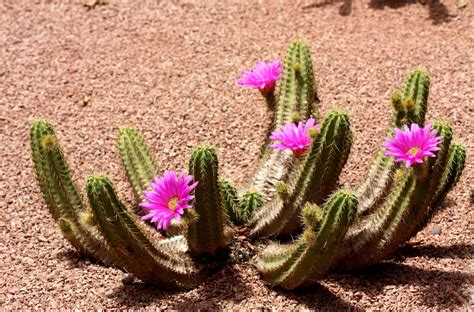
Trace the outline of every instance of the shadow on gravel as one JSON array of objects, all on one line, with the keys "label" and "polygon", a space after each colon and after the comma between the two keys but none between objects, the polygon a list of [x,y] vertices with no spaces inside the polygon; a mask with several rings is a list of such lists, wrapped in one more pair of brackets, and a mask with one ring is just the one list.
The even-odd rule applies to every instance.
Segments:
[{"label": "shadow on gravel", "polygon": [[371,0],[369,4],[369,8],[380,10],[386,7],[396,9],[407,6],[413,4],[420,4],[428,7],[429,13],[429,17],[435,25],[450,22],[452,19],[453,15],[450,14],[446,6],[439,0]]},{"label": "shadow on gravel", "polygon": [[317,284],[312,286],[299,289],[293,291],[275,290],[278,294],[287,298],[297,301],[302,304],[306,305],[307,308],[311,310],[332,311],[365,311],[359,308],[344,300],[340,298],[333,293],[324,286],[319,284]]},{"label": "shadow on gravel", "polygon": [[[428,7],[429,13],[428,17],[435,25],[450,22],[455,15],[450,14],[446,6],[439,0],[370,0],[369,7],[372,9],[381,10],[387,7],[394,9],[402,8],[403,7],[414,4],[420,4]],[[322,0],[322,1],[304,6],[303,10],[316,8],[320,8],[340,3],[339,10],[339,14],[342,16],[349,16],[352,12],[355,0]]]},{"label": "shadow on gravel", "polygon": [[[193,293],[191,298],[177,298],[173,304],[166,307],[166,309],[177,310],[197,310],[213,308],[218,309],[220,303],[228,301],[238,303],[243,300],[254,295],[252,290],[242,278],[236,268],[232,267],[225,267],[215,275],[210,277],[209,279],[195,289],[188,291]],[[148,286],[141,283],[135,283],[128,285],[123,285],[117,289],[111,294],[108,297],[116,301],[118,305],[122,305],[132,309],[144,308],[151,304],[159,305],[160,301],[165,298],[169,299],[170,296],[182,294],[185,295],[186,291],[166,291],[160,290],[153,286]]]},{"label": "shadow on gravel", "polygon": [[456,244],[448,246],[438,246],[430,244],[431,245],[421,245],[415,246],[411,245],[407,245],[399,249],[393,258],[406,257],[419,257],[440,258],[463,259],[471,259],[474,254],[474,245],[470,244]]},{"label": "shadow on gravel", "polygon": [[351,14],[354,0],[323,0],[323,1],[304,6],[303,9],[304,10],[323,7],[337,3],[342,3],[339,7],[339,14],[342,16],[347,16]]},{"label": "shadow on gravel", "polygon": [[365,270],[353,273],[337,274],[332,274],[329,279],[354,293],[357,292],[362,292],[367,294],[371,297],[383,293],[396,296],[400,285],[404,285],[413,292],[417,292],[414,296],[423,300],[425,305],[432,307],[452,308],[456,306],[461,306],[464,304],[462,295],[465,290],[462,286],[474,282],[473,275],[462,272],[445,271],[434,269],[426,269],[412,266],[400,263],[386,262],[374,266]]}]

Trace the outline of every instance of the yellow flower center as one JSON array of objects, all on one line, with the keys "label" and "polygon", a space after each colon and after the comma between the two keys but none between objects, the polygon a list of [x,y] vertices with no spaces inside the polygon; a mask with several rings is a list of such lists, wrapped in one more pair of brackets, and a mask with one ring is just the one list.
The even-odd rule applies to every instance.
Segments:
[{"label": "yellow flower center", "polygon": [[418,147],[412,147],[409,151],[410,154],[414,155],[418,154],[416,153],[421,149]]},{"label": "yellow flower center", "polygon": [[168,202],[168,206],[170,210],[170,211],[174,212],[175,208],[177,205],[179,201],[178,202],[178,198],[175,197],[173,198]]}]

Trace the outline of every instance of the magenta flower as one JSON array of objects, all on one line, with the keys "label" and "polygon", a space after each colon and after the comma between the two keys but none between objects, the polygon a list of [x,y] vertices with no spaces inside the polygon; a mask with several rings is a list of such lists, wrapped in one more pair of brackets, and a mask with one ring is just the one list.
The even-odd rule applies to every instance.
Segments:
[{"label": "magenta flower", "polygon": [[259,61],[256,66],[251,69],[250,71],[246,70],[242,71],[243,76],[239,79],[237,81],[238,84],[243,87],[250,87],[259,89],[262,92],[268,92],[273,90],[276,84],[276,81],[280,79],[280,75],[283,70],[283,68],[279,60],[276,60],[267,64],[265,61]]},{"label": "magenta flower", "polygon": [[424,128],[420,128],[417,124],[413,123],[409,129],[407,125],[405,125],[403,131],[396,128],[394,129],[395,133],[394,138],[385,138],[387,142],[382,145],[386,147],[385,154],[389,156],[396,156],[395,162],[400,162],[405,161],[405,167],[410,167],[415,163],[422,163],[424,157],[435,157],[434,152],[440,150],[440,148],[436,146],[442,141],[443,136],[437,136],[437,131],[431,128],[431,124],[427,124]]},{"label": "magenta flower", "polygon": [[269,146],[275,149],[284,150],[288,149],[292,151],[295,156],[299,156],[303,154],[307,149],[311,143],[311,137],[309,131],[312,129],[319,131],[320,130],[320,126],[316,124],[314,118],[309,118],[304,125],[304,123],[300,121],[297,125],[291,121],[280,128],[282,130],[273,132],[269,139],[276,141],[280,141],[280,143],[276,143]]},{"label": "magenta flower", "polygon": [[149,220],[153,223],[156,223],[156,228],[167,230],[170,223],[173,219],[179,220],[185,209],[193,208],[189,203],[195,196],[189,194],[194,190],[198,183],[190,184],[194,177],[189,174],[186,178],[182,172],[177,177],[177,173],[173,171],[166,171],[162,177],[155,177],[154,182],[150,182],[151,190],[144,190],[143,195],[144,202],[140,203],[140,206],[149,213],[141,218],[143,220]]}]

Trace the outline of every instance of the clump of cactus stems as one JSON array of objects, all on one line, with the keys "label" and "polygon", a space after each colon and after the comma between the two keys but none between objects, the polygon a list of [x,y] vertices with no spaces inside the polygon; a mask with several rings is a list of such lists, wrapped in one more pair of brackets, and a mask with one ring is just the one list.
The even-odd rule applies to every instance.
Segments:
[{"label": "clump of cactus stems", "polygon": [[[269,284],[287,289],[313,284],[331,269],[343,270],[364,268],[385,259],[426,225],[438,210],[443,200],[459,179],[466,160],[465,148],[452,140],[452,129],[446,122],[436,122],[425,128],[441,137],[432,150],[435,154],[406,165],[395,162],[383,146],[377,153],[366,177],[355,190],[338,190],[338,178],[349,156],[353,138],[349,116],[339,109],[331,110],[319,121],[317,92],[309,48],[301,41],[290,43],[282,68],[278,61],[268,64],[263,62],[239,80],[239,84],[259,89],[273,115],[261,152],[257,168],[247,187],[239,192],[228,180],[219,177],[217,152],[212,146],[204,144],[195,148],[190,158],[187,178],[182,175],[175,181],[186,191],[171,200],[163,207],[159,205],[161,199],[160,173],[141,134],[131,127],[121,127],[117,140],[120,156],[140,207],[150,210],[152,204],[171,211],[174,219],[169,223],[157,223],[158,232],[142,220],[149,219],[155,223],[162,215],[158,210],[147,216],[138,206],[132,209],[120,201],[110,179],[106,175],[92,174],[85,183],[89,205],[84,204],[75,185],[51,124],[44,120],[35,121],[31,128],[31,149],[38,182],[49,210],[64,237],[79,251],[132,274],[143,281],[164,288],[192,288],[201,282],[226,252],[232,236],[232,225],[247,227],[253,238],[269,237],[275,240],[259,250],[254,264]],[[393,137],[395,128],[416,124],[415,131],[424,126],[430,85],[428,74],[423,69],[415,69],[407,76],[403,89],[392,93],[391,101],[394,112],[387,136]],[[192,176],[197,183],[187,187],[182,181],[189,182]],[[271,140],[281,140],[280,144],[271,144]],[[297,237],[293,242],[287,242],[288,237]],[[145,201],[158,199],[158,204]]]}]

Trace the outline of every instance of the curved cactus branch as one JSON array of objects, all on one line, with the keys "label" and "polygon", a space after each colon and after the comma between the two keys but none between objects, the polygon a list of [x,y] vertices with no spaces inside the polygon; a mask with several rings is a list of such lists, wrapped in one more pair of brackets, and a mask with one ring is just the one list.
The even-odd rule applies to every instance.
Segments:
[{"label": "curved cactus branch", "polygon": [[303,214],[306,225],[306,229],[302,236],[294,243],[286,245],[269,245],[258,257],[256,265],[266,281],[273,285],[277,285],[286,289],[292,289],[313,283],[329,270],[340,250],[340,246],[345,234],[353,220],[356,214],[357,198],[349,191],[340,190],[331,196],[324,207],[324,213],[315,205],[306,205]]},{"label": "curved cactus branch", "polygon": [[[417,123],[421,126],[423,125],[428,105],[428,100],[430,81],[427,72],[421,69],[414,69],[407,75],[403,92],[396,91],[392,94],[391,101],[395,111],[390,127],[386,133],[390,136],[393,132],[393,128],[400,128],[405,124]],[[377,154],[375,159],[369,169],[369,172],[366,178],[356,190],[359,201],[358,213],[361,218],[374,212],[370,209],[375,207],[377,202],[381,199],[390,187],[393,181],[392,178],[396,167],[392,159],[384,154],[381,148]]]},{"label": "curved cactus branch", "polygon": [[109,178],[103,175],[90,176],[87,182],[87,192],[90,204],[102,233],[111,247],[119,256],[124,268],[145,282],[156,285],[162,288],[190,288],[198,284],[198,271],[189,257],[178,248],[171,250],[170,245],[166,243],[167,248],[161,247],[162,241],[154,239],[148,234],[145,227],[118,198]]},{"label": "curved cactus branch", "polygon": [[423,165],[408,169],[398,169],[393,185],[389,191],[387,197],[373,210],[378,212],[358,221],[349,231],[345,240],[345,251],[338,264],[339,268],[345,269],[366,267],[378,262],[392,253],[426,224],[426,220],[434,213],[440,204],[435,195],[439,190],[452,187],[454,183],[447,183],[447,177],[452,176],[457,180],[464,165],[465,157],[465,150],[457,145],[451,148],[452,129],[447,123],[435,123],[433,126],[444,139],[441,145],[441,150],[437,152],[437,157],[428,159]]},{"label": "curved cactus branch", "polygon": [[87,212],[75,185],[72,180],[68,165],[65,159],[51,124],[45,120],[37,120],[32,124],[30,133],[32,156],[38,182],[44,198],[51,214],[58,225],[61,231],[74,248],[87,255],[93,256],[107,264],[114,263],[113,259],[104,240],[94,227],[81,221],[80,215]]},{"label": "curved cactus branch", "polygon": [[252,230],[251,235],[266,236],[287,235],[297,231],[300,226],[299,217],[302,205],[306,201],[320,204],[335,188],[339,174],[347,160],[352,142],[352,135],[349,118],[345,113],[338,111],[332,111],[325,119],[320,132],[313,141],[305,158],[299,160],[296,168],[288,178],[280,180],[276,185],[275,190],[279,195],[274,201],[265,201],[260,209],[255,212],[249,223]]},{"label": "curved cactus branch", "polygon": [[294,163],[294,158],[284,152],[274,150],[269,148],[269,136],[273,130],[293,120],[295,116],[300,119],[307,119],[311,117],[318,118],[317,106],[318,100],[311,58],[308,46],[302,42],[296,41],[289,46],[284,63],[284,70],[280,81],[277,88],[280,92],[274,113],[273,121],[268,130],[266,138],[261,150],[260,160],[251,182],[249,188],[259,193],[263,196],[264,201],[273,201],[277,195],[275,192],[275,184],[289,175]]}]

